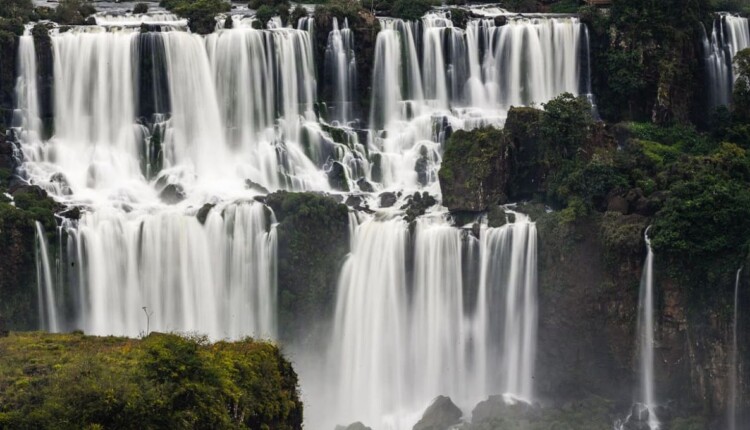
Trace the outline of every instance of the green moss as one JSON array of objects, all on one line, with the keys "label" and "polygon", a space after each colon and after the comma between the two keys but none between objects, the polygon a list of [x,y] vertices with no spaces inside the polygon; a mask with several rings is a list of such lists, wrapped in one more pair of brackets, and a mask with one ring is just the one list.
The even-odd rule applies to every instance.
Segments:
[{"label": "green moss", "polygon": [[279,192],[268,195],[266,202],[273,210],[279,224],[277,228],[278,240],[278,272],[280,327],[282,339],[298,338],[309,334],[309,324],[315,321],[321,321],[320,315],[332,315],[338,274],[346,254],[349,250],[348,233],[348,208],[329,197],[311,193],[300,193]]},{"label": "green moss", "polygon": [[447,141],[442,163],[438,174],[443,194],[443,204],[451,210],[468,211],[484,211],[489,205],[502,202],[507,195],[507,178],[510,172],[508,168],[509,154],[511,147],[507,136],[503,130],[488,127],[469,131],[456,130]]},{"label": "green moss", "polygon": [[296,429],[301,427],[302,407],[298,397],[296,374],[275,345],[248,340],[210,344],[203,338],[186,338],[174,335],[153,334],[141,340],[110,337],[102,338],[74,334],[56,335],[36,333],[26,333],[0,338],[0,354],[4,357],[0,367],[0,428],[171,428]]},{"label": "green moss", "polygon": [[162,0],[159,5],[165,8],[188,20],[188,24],[191,31],[198,34],[208,34],[214,31],[216,24],[216,16],[220,13],[231,11],[231,4],[223,0]]}]

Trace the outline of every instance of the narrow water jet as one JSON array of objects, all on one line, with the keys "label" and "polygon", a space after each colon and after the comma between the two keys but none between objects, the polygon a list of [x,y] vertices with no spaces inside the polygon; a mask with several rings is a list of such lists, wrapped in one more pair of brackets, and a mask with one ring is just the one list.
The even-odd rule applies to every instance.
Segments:
[{"label": "narrow water jet", "polygon": [[734,294],[733,320],[732,329],[732,349],[731,353],[729,379],[730,389],[728,406],[727,410],[728,430],[736,430],[738,422],[737,406],[739,402],[739,370],[738,347],[738,326],[739,304],[739,291],[741,280],[741,275],[743,268],[737,270],[735,283]]}]

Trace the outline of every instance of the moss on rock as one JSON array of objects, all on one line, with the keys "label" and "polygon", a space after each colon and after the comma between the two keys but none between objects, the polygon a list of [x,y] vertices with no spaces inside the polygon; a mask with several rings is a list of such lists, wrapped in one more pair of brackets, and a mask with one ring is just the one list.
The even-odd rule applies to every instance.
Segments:
[{"label": "moss on rock", "polygon": [[510,160],[511,146],[504,131],[492,128],[483,128],[470,131],[456,131],[448,140],[442,164],[438,175],[443,196],[443,203],[450,211],[460,211],[477,212],[486,210],[490,205],[504,202],[507,197],[507,188],[510,172]]},{"label": "moss on rock", "polygon": [[278,274],[280,331],[282,339],[303,339],[312,332],[309,324],[320,321],[322,315],[331,315],[335,302],[336,285],[341,266],[348,251],[348,208],[330,197],[312,193],[292,193],[281,191],[269,195],[266,199],[266,204],[272,208],[279,223],[277,228],[278,238]]}]

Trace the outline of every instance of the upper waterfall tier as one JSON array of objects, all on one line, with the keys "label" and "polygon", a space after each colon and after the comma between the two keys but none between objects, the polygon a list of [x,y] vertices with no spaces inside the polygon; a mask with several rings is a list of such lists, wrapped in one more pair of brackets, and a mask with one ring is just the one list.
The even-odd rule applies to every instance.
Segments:
[{"label": "upper waterfall tier", "polygon": [[[502,124],[509,106],[543,103],[563,92],[588,93],[588,31],[575,17],[548,16],[507,16],[504,24],[496,19],[471,19],[465,29],[454,27],[448,12],[434,12],[415,22],[383,19],[374,50],[370,112],[365,118],[355,118],[357,43],[346,22],[335,22],[328,36],[323,58],[317,58],[312,20],[304,17],[296,28],[283,27],[279,20],[271,20],[266,30],[258,30],[255,17],[232,16],[233,27],[224,29],[225,19],[217,20],[217,31],[204,37],[187,33],[182,21],[169,14],[97,14],[98,25],[51,31],[53,94],[39,91],[35,45],[30,35],[22,37],[19,50],[18,110],[16,124],[24,142],[26,176],[66,200],[80,203],[159,204],[159,195],[167,185],[176,186],[191,205],[251,195],[266,190],[332,190],[427,189],[438,195],[437,177],[444,138],[450,130]],[[52,104],[53,118],[40,120],[40,105]],[[318,95],[319,87],[330,80],[333,89],[322,100]],[[139,23],[154,24],[162,31],[140,32]]]},{"label": "upper waterfall tier", "polygon": [[710,35],[705,33],[703,43],[706,69],[708,78],[709,100],[712,107],[725,106],[730,104],[735,78],[733,63],[734,57],[736,53],[750,46],[750,27],[746,18],[726,13],[722,13],[715,18]]}]

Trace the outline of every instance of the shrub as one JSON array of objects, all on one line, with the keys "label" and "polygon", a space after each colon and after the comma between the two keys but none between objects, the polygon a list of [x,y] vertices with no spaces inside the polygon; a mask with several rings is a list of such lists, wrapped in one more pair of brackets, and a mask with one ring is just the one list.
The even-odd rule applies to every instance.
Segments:
[{"label": "shrub", "polygon": [[58,5],[55,11],[55,21],[60,24],[65,25],[83,25],[85,22],[85,18],[97,12],[96,11],[95,7],[87,1],[83,0],[61,0]]},{"label": "shrub", "polygon": [[256,12],[256,18],[261,24],[261,28],[266,28],[268,23],[276,14],[275,10],[271,7],[266,5],[262,5]]},{"label": "shrub", "polygon": [[194,1],[184,0],[166,0],[161,4],[180,16],[188,19],[188,24],[191,31],[198,34],[208,34],[214,31],[216,24],[216,16],[220,13],[231,11],[231,4],[222,0],[198,0]]},{"label": "shrub", "polygon": [[0,18],[13,19],[17,19],[23,22],[28,21],[34,9],[33,4],[31,0],[0,0]]},{"label": "shrub", "polygon": [[412,21],[421,19],[426,13],[432,9],[432,3],[428,0],[396,0],[393,4],[391,11],[391,15],[394,17]]},{"label": "shrub", "polygon": [[149,11],[149,7],[147,3],[138,3],[134,6],[133,10],[133,14],[145,14]]},{"label": "shrub", "polygon": [[540,124],[540,136],[547,141],[550,146],[558,148],[564,157],[574,155],[577,149],[589,135],[593,122],[590,103],[583,97],[576,97],[569,93],[565,93],[544,104],[544,112]]},{"label": "shrub", "polygon": [[0,428],[169,428],[182,429],[195,428],[270,429],[289,430],[302,427],[302,406],[298,398],[296,374],[275,345],[248,340],[211,344],[203,338],[154,333],[142,340],[109,337],[99,338],[74,333],[61,335],[26,333],[0,338],[0,354],[3,358],[0,368]]}]

